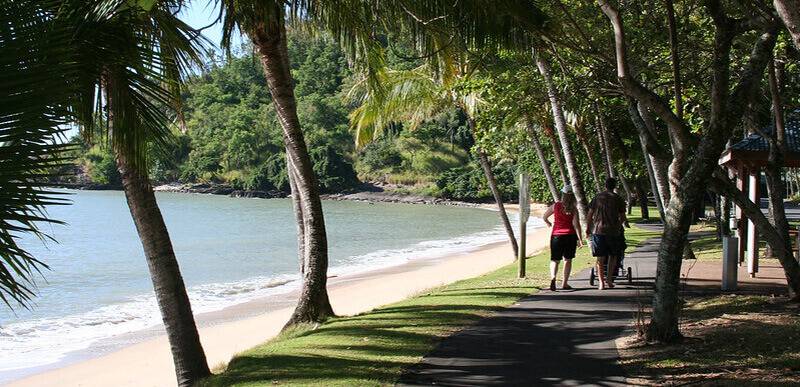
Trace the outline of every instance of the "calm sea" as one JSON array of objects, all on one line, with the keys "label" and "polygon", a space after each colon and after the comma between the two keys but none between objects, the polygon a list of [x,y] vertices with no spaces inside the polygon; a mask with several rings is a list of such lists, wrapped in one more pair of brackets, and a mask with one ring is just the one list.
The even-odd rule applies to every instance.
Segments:
[{"label": "calm sea", "polygon": [[[23,370],[58,362],[74,351],[82,350],[101,340],[159,325],[160,319],[142,249],[122,193],[106,191],[70,191],[73,205],[48,207],[50,217],[65,221],[67,225],[44,225],[44,230],[59,241],[45,243],[33,237],[23,237],[21,244],[50,267],[39,280],[33,310],[0,308],[0,383]],[[158,193],[158,201],[168,227],[195,313],[210,312],[250,300],[296,289],[299,269],[296,251],[296,231],[290,199],[246,199],[207,195]],[[473,208],[402,204],[323,201],[329,243],[330,275],[345,274],[402,264],[415,259],[427,259],[466,252],[489,243],[506,240],[496,212]]]}]

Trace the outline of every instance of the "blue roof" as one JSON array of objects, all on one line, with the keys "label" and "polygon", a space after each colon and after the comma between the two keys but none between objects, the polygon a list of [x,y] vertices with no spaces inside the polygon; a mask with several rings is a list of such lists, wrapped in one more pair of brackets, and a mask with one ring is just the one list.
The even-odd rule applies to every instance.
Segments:
[{"label": "blue roof", "polygon": [[[786,129],[787,147],[787,152],[792,153],[800,153],[800,118],[792,117],[786,121],[785,125]],[[761,151],[768,151],[770,147],[768,142],[765,138],[758,134],[751,134],[746,138],[736,143],[728,149],[732,150]],[[773,129],[771,125],[764,130],[768,133],[771,133]]]}]

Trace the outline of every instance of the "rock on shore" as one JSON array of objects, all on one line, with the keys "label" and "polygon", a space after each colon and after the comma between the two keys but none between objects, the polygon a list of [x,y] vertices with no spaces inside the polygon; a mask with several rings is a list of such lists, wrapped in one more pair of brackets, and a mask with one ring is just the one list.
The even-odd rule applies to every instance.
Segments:
[{"label": "rock on shore", "polygon": [[[379,188],[372,187],[369,190],[345,193],[327,194],[320,195],[323,200],[402,203],[465,206],[479,206],[480,204],[452,201],[432,196],[409,194],[401,192],[384,190]],[[171,183],[154,187],[154,191],[163,192],[196,193],[203,194],[228,195],[232,197],[253,198],[282,198],[289,197],[288,193],[276,190],[266,191],[236,190],[229,186],[205,184],[189,184]]]}]

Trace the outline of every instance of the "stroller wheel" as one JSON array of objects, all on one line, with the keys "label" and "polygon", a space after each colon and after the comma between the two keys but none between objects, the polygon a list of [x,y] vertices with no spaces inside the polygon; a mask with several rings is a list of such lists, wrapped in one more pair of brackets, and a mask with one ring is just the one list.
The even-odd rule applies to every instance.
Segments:
[{"label": "stroller wheel", "polygon": [[595,268],[592,268],[590,273],[589,282],[590,286],[594,286],[595,284],[596,273],[595,272]]},{"label": "stroller wheel", "polygon": [[629,266],[627,269],[627,279],[629,284],[633,283],[632,282],[632,270]]}]

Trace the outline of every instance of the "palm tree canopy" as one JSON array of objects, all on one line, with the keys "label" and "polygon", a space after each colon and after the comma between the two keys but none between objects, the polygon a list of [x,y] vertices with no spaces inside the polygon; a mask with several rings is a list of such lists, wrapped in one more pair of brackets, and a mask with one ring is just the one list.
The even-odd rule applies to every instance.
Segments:
[{"label": "palm tree canopy", "polygon": [[77,119],[83,129],[84,136],[91,142],[107,139],[115,150],[124,149],[138,168],[145,173],[149,144],[157,151],[166,151],[171,139],[168,112],[181,110],[180,81],[192,65],[201,62],[200,56],[207,42],[201,35],[176,17],[181,1],[143,1],[109,0],[98,5],[67,1],[60,11],[59,18],[75,27],[74,43],[77,47],[81,78]]},{"label": "palm tree canopy", "polygon": [[46,180],[53,175],[49,171],[70,163],[58,155],[69,147],[56,141],[66,122],[74,96],[69,80],[76,75],[72,53],[67,44],[70,32],[54,20],[46,2],[37,1],[1,0],[0,5],[0,77],[0,172],[0,273],[0,298],[10,309],[17,305],[27,307],[35,291],[34,275],[48,266],[32,256],[16,243],[22,233],[32,233],[43,239],[50,238],[38,229],[37,222],[59,223],[45,216],[44,205],[67,203],[66,199],[45,188],[53,186]]},{"label": "palm tree canopy", "polygon": [[351,128],[354,132],[356,144],[360,147],[375,139],[392,122],[405,122],[408,126],[409,130],[413,130],[445,108],[452,106],[458,106],[473,116],[484,102],[477,91],[459,88],[456,83],[443,81],[434,77],[425,65],[408,71],[386,71],[381,78],[382,90],[378,91],[368,86],[366,80],[356,84],[349,92],[348,99],[357,103],[358,107],[350,114]]}]

